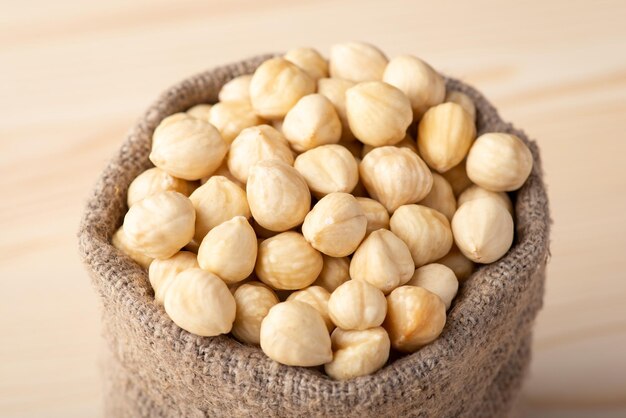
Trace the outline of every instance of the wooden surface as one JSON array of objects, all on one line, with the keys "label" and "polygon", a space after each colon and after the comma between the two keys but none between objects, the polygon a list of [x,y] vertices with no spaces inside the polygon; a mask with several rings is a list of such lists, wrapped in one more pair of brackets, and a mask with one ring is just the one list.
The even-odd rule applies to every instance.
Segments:
[{"label": "wooden surface", "polygon": [[2,0],[0,18],[0,243],[0,417],[97,417],[101,415],[101,390],[97,370],[99,335],[98,303],[77,255],[75,234],[87,192],[135,119],[160,91],[180,79],[200,70],[258,53],[309,44],[326,52],[331,43],[354,38],[375,42],[391,56],[407,52],[421,56],[442,71],[473,83],[498,107],[505,118],[524,128],[541,146],[554,219],[552,257],[549,267],[545,306],[537,322],[533,366],[515,415],[522,417],[626,417],[626,172],[626,3],[622,1],[443,2],[383,1],[217,1],[113,0],[104,2],[23,0],[9,2]]}]

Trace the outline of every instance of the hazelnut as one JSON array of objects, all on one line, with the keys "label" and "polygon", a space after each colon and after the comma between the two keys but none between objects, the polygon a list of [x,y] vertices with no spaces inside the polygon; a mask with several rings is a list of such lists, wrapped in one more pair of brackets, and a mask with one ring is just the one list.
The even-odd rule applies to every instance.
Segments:
[{"label": "hazelnut", "polygon": [[312,149],[320,145],[336,143],[341,139],[341,123],[333,105],[326,97],[319,94],[311,94],[303,97],[289,110],[284,119],[282,126],[282,131],[294,150],[300,152]]},{"label": "hazelnut", "polygon": [[211,110],[209,117],[209,122],[219,130],[225,141],[231,143],[235,138],[243,129],[261,124],[265,122],[263,119],[256,115],[251,105],[248,101],[239,101],[237,102],[221,102],[214,105]]},{"label": "hazelnut", "polygon": [[452,245],[453,241],[452,233],[449,222],[445,216],[436,210],[420,205],[405,205],[398,208],[390,218],[390,230],[406,243],[412,255],[416,267],[430,263],[442,257],[448,253]]},{"label": "hazelnut", "polygon": [[395,288],[404,284],[410,280],[414,272],[415,268],[411,254],[406,244],[392,232],[385,229],[380,229],[371,233],[360,245],[352,257],[350,265],[350,277],[354,280],[359,280],[368,282],[387,294]]},{"label": "hazelnut", "polygon": [[186,196],[190,195],[194,188],[190,182],[172,176],[157,167],[154,167],[143,172],[132,181],[127,192],[127,202],[129,207],[141,200],[156,193],[166,191],[176,191]]},{"label": "hazelnut", "polygon": [[452,219],[457,207],[457,202],[452,187],[444,177],[436,173],[432,173],[433,179],[433,185],[429,194],[418,203],[421,205],[426,206],[434,209],[444,214],[449,221]]},{"label": "hazelnut", "polygon": [[250,85],[252,78],[251,74],[238,76],[230,80],[223,85],[218,96],[220,102],[250,102]]},{"label": "hazelnut", "polygon": [[387,311],[387,305],[384,294],[376,287],[364,281],[350,280],[336,288],[331,295],[328,304],[329,315],[336,326],[346,330],[350,329],[361,330],[380,326],[385,318]]},{"label": "hazelnut", "polygon": [[356,200],[361,206],[367,219],[366,233],[366,237],[372,232],[381,229],[389,229],[389,215],[385,207],[379,202],[373,199],[362,197],[357,197]]},{"label": "hazelnut", "polygon": [[246,190],[251,212],[256,222],[265,228],[275,231],[284,231],[292,228],[302,223],[310,208],[311,198],[309,190],[305,180],[298,171],[286,163],[276,160],[267,160],[259,162],[250,168]]},{"label": "hazelnut", "polygon": [[349,271],[350,259],[346,257],[331,257],[323,254],[323,268],[313,285],[324,287],[327,291],[332,293],[338,286],[350,280]]},{"label": "hazelnut", "polygon": [[345,380],[373,373],[383,367],[388,359],[390,351],[390,340],[388,335],[384,328],[379,327],[363,330],[345,330],[338,328],[332,333],[331,338],[333,353],[333,360],[325,365],[325,371],[332,378],[338,380]]},{"label": "hazelnut", "polygon": [[524,183],[532,171],[533,158],[529,149],[522,140],[513,135],[502,133],[488,133],[480,136],[475,142],[468,155],[466,166],[468,177],[476,184],[490,191],[499,192],[513,191],[519,189]]},{"label": "hazelnut", "polygon": [[305,152],[301,154],[295,159],[294,168],[299,171],[306,181],[309,188],[314,195],[319,198],[333,192],[341,192],[348,193],[352,191],[358,182],[359,177],[358,172],[358,166],[354,157],[347,149],[342,146],[333,144],[334,145],[323,145]]},{"label": "hazelnut", "polygon": [[384,54],[377,48],[372,45],[362,42],[357,42],[353,41],[340,44],[332,45],[330,52],[329,69],[331,77],[341,79],[357,82],[377,80],[381,80],[388,61]]},{"label": "hazelnut", "polygon": [[273,306],[262,322],[260,336],[260,344],[264,353],[273,360],[286,365],[308,367],[321,365],[330,362],[332,358],[331,342],[326,326],[322,317],[316,309],[306,303],[293,300],[279,303]]},{"label": "hazelnut", "polygon": [[467,95],[459,91],[452,91],[447,92],[445,97],[444,102],[450,102],[458,104],[469,114],[472,120],[476,121],[476,109],[474,104],[471,98]]},{"label": "hazelnut", "polygon": [[330,318],[328,311],[328,301],[330,297],[330,293],[322,287],[318,286],[310,286],[305,289],[293,292],[287,297],[286,301],[297,300],[309,304],[319,312],[325,323],[329,332],[330,332],[336,327]]},{"label": "hazelnut", "polygon": [[466,160],[463,161],[446,172],[441,174],[448,182],[451,186],[453,190],[456,197],[457,197],[466,189],[473,184],[467,175],[466,170]]},{"label": "hazelnut", "polygon": [[136,248],[129,241],[125,233],[122,226],[113,234],[111,242],[113,246],[125,254],[138,264],[145,269],[147,269],[154,259],[145,255]]},{"label": "hazelnut", "polygon": [[288,51],[284,56],[285,59],[295,64],[303,70],[315,81],[319,80],[321,78],[328,77],[328,63],[320,53],[314,49],[310,48],[299,47]]},{"label": "hazelnut", "polygon": [[362,182],[371,196],[382,203],[390,213],[396,210],[399,206],[409,203],[415,203],[427,196],[432,187],[433,179],[430,170],[418,155],[408,149],[389,146],[385,146],[373,150],[365,156],[359,166],[359,170]]},{"label": "hazelnut", "polygon": [[196,256],[193,252],[181,251],[171,257],[166,259],[161,260],[157,259],[152,262],[149,268],[148,278],[155,294],[155,301],[162,305],[164,302],[165,295],[171,284],[178,274],[183,271],[192,268],[199,268]]},{"label": "hazelnut", "polygon": [[194,118],[202,120],[209,123],[209,116],[212,105],[208,104],[199,104],[192,107],[186,111],[186,114]]},{"label": "hazelnut", "polygon": [[455,244],[447,255],[440,259],[435,262],[446,266],[453,270],[458,281],[461,282],[467,279],[472,273],[474,269],[474,263],[463,255]]},{"label": "hazelnut", "polygon": [[504,192],[493,192],[476,185],[473,185],[466,189],[459,195],[458,202],[459,207],[463,204],[470,201],[482,198],[492,198],[501,203],[510,214],[513,215],[513,206],[511,200],[508,195]]},{"label": "hazelnut", "polygon": [[365,235],[367,220],[361,207],[352,195],[345,193],[330,193],[321,199],[306,216],[302,228],[302,232],[307,241],[317,250],[332,257],[344,257],[354,252]]},{"label": "hazelnut", "polygon": [[234,293],[234,297],[236,304],[236,315],[232,329],[232,333],[239,341],[249,344],[259,345],[261,325],[263,320],[273,306],[279,303],[279,300],[275,293],[270,288],[259,282],[250,282],[237,287]]},{"label": "hazelnut", "polygon": [[452,301],[456,295],[458,290],[458,281],[453,271],[448,267],[442,264],[432,263],[416,269],[411,279],[407,284],[408,285],[421,287],[433,293],[441,298],[445,305],[446,309],[449,309]]},{"label": "hazelnut", "polygon": [[288,231],[264,240],[259,244],[255,273],[261,281],[275,289],[294,290],[305,288],[315,281],[323,267],[323,260],[321,254],[310,245],[300,233]]},{"label": "hazelnut", "polygon": [[317,92],[327,98],[333,105],[341,122],[342,128],[342,140],[347,141],[354,141],[354,136],[350,130],[346,110],[346,91],[355,85],[354,82],[347,80],[332,78],[323,78],[318,80],[317,86]]}]

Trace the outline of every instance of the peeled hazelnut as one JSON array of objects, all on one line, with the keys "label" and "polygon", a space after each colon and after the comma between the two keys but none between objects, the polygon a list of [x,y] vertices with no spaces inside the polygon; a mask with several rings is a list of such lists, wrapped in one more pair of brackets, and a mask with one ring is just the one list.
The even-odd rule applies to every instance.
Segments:
[{"label": "peeled hazelnut", "polygon": [[476,184],[490,191],[499,192],[513,191],[519,189],[524,183],[532,171],[533,158],[529,149],[522,140],[513,135],[502,133],[486,133],[477,138],[468,155],[466,164],[468,177]]},{"label": "peeled hazelnut", "polygon": [[197,180],[213,173],[220,165],[228,150],[228,144],[222,137],[217,129],[206,121],[194,118],[185,114],[177,114],[164,119],[156,129],[153,135],[152,149],[149,159],[157,166],[172,176],[187,180]]},{"label": "peeled hazelnut", "polygon": [[385,229],[380,229],[371,233],[360,245],[352,257],[350,265],[350,277],[354,280],[361,280],[373,285],[387,294],[397,287],[402,285],[410,280],[414,272],[415,268],[411,254],[406,244],[392,232]]},{"label": "peeled hazelnut", "polygon": [[215,336],[230,332],[235,318],[236,308],[235,301],[227,286],[215,275],[200,269],[188,269],[178,274],[169,287],[165,296],[164,306],[166,312],[175,324],[187,331],[200,336]]},{"label": "peeled hazelnut", "polygon": [[318,311],[322,317],[326,325],[329,332],[330,332],[336,327],[330,318],[328,311],[328,301],[330,297],[330,293],[322,287],[318,286],[310,286],[305,289],[293,292],[288,296],[287,301],[295,300],[307,303]]},{"label": "peeled hazelnut", "polygon": [[411,280],[406,284],[408,285],[421,287],[439,296],[445,305],[447,311],[450,307],[452,301],[456,295],[458,290],[458,281],[453,271],[448,267],[442,264],[432,263],[416,269]]},{"label": "peeled hazelnut", "polygon": [[320,198],[332,192],[343,192],[348,193],[352,191],[358,182],[359,177],[358,172],[358,166],[356,160],[347,149],[339,145],[331,144],[333,145],[323,145],[305,152],[301,154],[295,159],[294,168],[299,171],[305,179],[309,188],[314,195]]},{"label": "peeled hazelnut", "polygon": [[235,138],[243,129],[261,124],[265,122],[259,115],[258,117],[248,101],[239,101],[237,102],[221,102],[214,105],[211,110],[209,118],[209,122],[219,130],[225,141],[231,143]]},{"label": "peeled hazelnut", "polygon": [[190,242],[194,235],[194,226],[196,215],[190,199],[177,192],[167,191],[155,194],[140,201],[131,207],[125,216],[123,226],[125,234],[131,247],[151,258],[169,258]]},{"label": "peeled hazelnut", "polygon": [[[396,147],[409,149],[415,153],[417,153],[417,146],[415,141],[410,135],[406,134],[403,140],[393,145]],[[360,154],[361,158],[365,157],[369,152],[376,148],[370,145],[364,145]]]},{"label": "peeled hazelnut", "polygon": [[333,105],[342,124],[342,140],[347,141],[354,140],[354,136],[350,130],[346,110],[346,91],[356,84],[352,81],[334,78],[323,78],[318,80],[317,92],[329,99]]},{"label": "peeled hazelnut", "polygon": [[168,191],[175,191],[187,196],[193,191],[193,187],[191,183],[185,180],[179,179],[170,175],[161,169],[154,167],[143,172],[132,181],[129,187],[127,195],[127,202],[129,207],[144,198],[159,192]]},{"label": "peeled hazelnut", "polygon": [[251,215],[247,200],[245,191],[228,178],[221,176],[212,176],[206,183],[198,188],[191,194],[190,199],[196,212],[195,232],[194,239],[201,243],[203,239],[209,231],[218,225],[236,216],[243,216],[247,218]]},{"label": "peeled hazelnut", "polygon": [[321,78],[328,77],[328,63],[320,53],[314,49],[310,48],[300,47],[288,51],[284,56],[285,59],[295,64],[307,73],[312,79],[316,81]]},{"label": "peeled hazelnut", "polygon": [[376,146],[392,145],[398,143],[405,137],[407,129],[412,121],[412,112],[409,100],[399,89],[383,82],[373,81],[358,84],[346,91],[346,110],[350,128],[355,137],[365,144]]},{"label": "peeled hazelnut", "polygon": [[150,266],[148,275],[150,283],[155,293],[155,301],[159,304],[163,304],[166,292],[178,274],[183,271],[192,268],[199,268],[196,256],[196,254],[186,251],[180,251],[171,257],[166,259],[159,260],[159,259],[154,260]]},{"label": "peeled hazelnut", "polygon": [[466,160],[463,160],[462,162],[444,173],[441,174],[448,182],[451,186],[454,192],[455,196],[459,197],[460,194],[466,189],[473,184],[467,175],[466,170]]},{"label": "peeled hazelnut", "polygon": [[446,91],[445,81],[442,76],[435,71],[430,65],[418,58],[410,55],[401,55],[390,60],[384,72],[383,81],[392,85],[398,88],[406,94],[410,101],[414,116],[417,118],[421,117],[428,109],[443,102]]},{"label": "peeled hazelnut", "polygon": [[112,245],[116,248],[121,251],[133,260],[138,264],[145,269],[147,269],[154,259],[145,255],[133,246],[129,241],[125,233],[124,234],[123,226],[117,229],[117,230],[112,237]]},{"label": "peeled hazelnut", "polygon": [[302,223],[310,208],[311,196],[305,180],[298,171],[286,163],[275,160],[266,160],[258,163],[250,168],[246,190],[251,212],[256,222],[265,228],[275,231],[284,231],[292,228]]},{"label": "peeled hazelnut", "polygon": [[321,145],[336,143],[341,139],[341,123],[333,105],[326,97],[319,94],[311,94],[303,97],[289,110],[284,119],[282,127],[282,131],[294,150],[299,152],[306,151]]},{"label": "peeled hazelnut", "polygon": [[411,353],[433,341],[440,335],[446,322],[446,308],[444,302],[435,294],[423,288],[414,286],[401,286],[393,291],[387,297],[388,313],[383,325],[389,334],[392,348],[404,352]]},{"label": "peeled hazelnut", "polygon": [[259,282],[251,282],[239,286],[234,292],[234,297],[236,304],[236,315],[232,330],[232,334],[240,341],[245,343],[257,345],[260,343],[260,333],[262,321],[267,315],[270,309],[280,301],[275,293],[270,288]]},{"label": "peeled hazelnut", "polygon": [[508,195],[504,192],[493,192],[476,185],[471,186],[461,193],[458,199],[458,205],[459,207],[463,204],[470,201],[482,198],[491,198],[495,199],[503,205],[512,216],[513,214],[513,206],[511,200]]},{"label": "peeled hazelnut", "polygon": [[306,216],[302,228],[302,232],[307,241],[317,250],[332,257],[344,257],[355,251],[365,235],[367,220],[361,207],[352,195],[345,193],[330,193],[321,199]]},{"label": "peeled hazelnut", "polygon": [[452,245],[453,241],[452,233],[449,222],[445,216],[436,210],[420,205],[405,205],[398,208],[391,217],[390,222],[391,231],[406,243],[412,255],[416,268],[434,261],[442,257],[448,253]]},{"label": "peeled hazelnut", "polygon": [[259,245],[255,272],[259,279],[264,283],[276,289],[293,290],[302,289],[313,283],[321,271],[323,266],[322,255],[309,244],[300,233],[290,231],[281,233],[271,238],[263,240]]},{"label": "peeled hazelnut", "polygon": [[389,215],[385,207],[379,202],[373,199],[362,197],[357,197],[356,200],[361,206],[367,219],[366,235],[367,237],[370,233],[379,229],[389,229]]},{"label": "peeled hazelnut", "polygon": [[225,83],[220,90],[218,97],[220,102],[238,102],[242,101],[246,102],[250,102],[250,85],[252,78],[252,74],[247,74],[236,77]]},{"label": "peeled hazelnut", "polygon": [[306,95],[314,93],[316,88],[316,82],[296,65],[283,58],[273,58],[266,61],[259,66],[253,75],[250,84],[250,99],[255,110],[261,117],[269,119],[279,119],[284,118],[288,111],[295,105],[298,100]]},{"label": "peeled hazelnut", "polygon": [[331,342],[326,326],[322,317],[316,309],[306,303],[292,300],[276,304],[270,309],[268,314],[262,321],[260,336],[260,344],[264,353],[273,360],[286,365],[308,367],[321,365],[330,362],[332,358]]},{"label": "peeled hazelnut", "polygon": [[200,268],[213,273],[220,277],[226,284],[232,284],[245,279],[254,271],[257,253],[257,241],[255,232],[244,216],[237,216],[220,224],[209,231],[202,241],[198,253],[198,261]]},{"label": "peeled hazelnut", "polygon": [[192,107],[186,111],[187,115],[197,119],[200,119],[207,122],[209,121],[209,116],[212,105],[208,104],[200,104]]},{"label": "peeled hazelnut", "polygon": [[381,80],[388,61],[384,54],[377,48],[367,43],[354,41],[340,44],[336,44],[331,47],[329,68],[331,77],[341,79],[357,82],[377,80]]},{"label": "peeled hazelnut", "polygon": [[446,266],[453,270],[458,281],[461,282],[467,279],[472,273],[474,269],[474,263],[463,255],[455,244],[447,255],[440,259],[435,262]]},{"label": "peeled hazelnut", "polygon": [[390,351],[390,340],[388,335],[384,328],[379,327],[363,330],[345,330],[338,328],[332,333],[331,338],[333,353],[333,360],[325,365],[325,371],[332,378],[338,380],[345,380],[373,373],[383,367],[388,359]]},{"label": "peeled hazelnut", "polygon": [[331,295],[328,304],[329,314],[335,325],[345,330],[353,329],[356,330],[364,330],[370,328],[381,326],[387,312],[387,305],[384,294],[377,288],[367,282],[355,280],[349,280],[337,288]]},{"label": "peeled hazelnut", "polygon": [[450,90],[446,93],[445,102],[451,102],[459,104],[470,116],[472,120],[476,120],[476,109],[474,104],[471,98],[467,95],[459,91]]},{"label": "peeled hazelnut", "polygon": [[457,202],[452,187],[444,177],[436,173],[432,173],[433,179],[433,185],[429,194],[423,199],[418,204],[435,209],[445,215],[450,222],[457,208]]},{"label": "peeled hazelnut", "polygon": [[245,184],[248,179],[250,168],[257,163],[261,161],[272,160],[278,160],[293,166],[294,158],[287,141],[282,134],[272,127],[268,125],[260,125],[244,129],[235,139],[232,143],[227,159],[230,172],[241,182]]},{"label": "peeled hazelnut", "polygon": [[340,257],[340,258],[323,255],[323,268],[313,285],[324,287],[327,291],[332,293],[336,288],[350,279],[349,272],[350,259],[346,257]]},{"label": "peeled hazelnut", "polygon": [[471,200],[461,205],[455,214],[452,221],[452,229],[456,244],[463,254],[472,261],[485,264],[493,262],[501,258],[511,246],[514,238],[514,225],[512,216],[498,200],[490,198]]},{"label": "peeled hazelnut", "polygon": [[360,164],[359,169],[362,182],[371,196],[383,204],[390,213],[402,205],[417,202],[427,196],[432,187],[433,179],[430,171],[422,159],[409,149],[390,146],[385,146],[373,150],[365,156]]},{"label": "peeled hazelnut", "polygon": [[476,135],[475,125],[469,114],[458,104],[449,102],[438,105],[429,109],[419,122],[417,143],[420,154],[429,166],[441,173],[445,172],[457,165],[465,158]]}]

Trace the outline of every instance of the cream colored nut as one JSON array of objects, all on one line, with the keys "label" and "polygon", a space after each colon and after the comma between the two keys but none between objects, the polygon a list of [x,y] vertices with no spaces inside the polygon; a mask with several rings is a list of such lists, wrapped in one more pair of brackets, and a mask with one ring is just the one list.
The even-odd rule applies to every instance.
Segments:
[{"label": "cream colored nut", "polygon": [[374,146],[392,145],[399,142],[405,137],[407,129],[412,121],[412,112],[409,100],[399,89],[383,82],[375,81],[371,82],[360,83],[346,91],[346,110],[351,132],[362,142]]},{"label": "cream colored nut", "polygon": [[262,322],[260,336],[260,344],[264,353],[273,360],[286,365],[308,367],[317,366],[330,362],[332,358],[331,340],[323,318],[316,309],[306,303],[292,300],[280,303],[272,307]]},{"label": "cream colored nut", "polygon": [[472,120],[476,121],[476,109],[474,104],[471,98],[467,95],[459,91],[450,90],[446,93],[445,102],[451,102],[459,104],[470,116]]},{"label": "cream colored nut", "polygon": [[287,113],[302,97],[315,92],[316,86],[315,81],[296,65],[283,58],[272,58],[261,64],[254,73],[250,85],[250,97],[253,108],[262,117],[269,119],[283,119]]},{"label": "cream colored nut", "polygon": [[447,255],[440,259],[435,262],[441,264],[442,264],[452,269],[456,276],[458,281],[461,282],[467,279],[472,273],[474,269],[474,263],[463,255],[455,244]]},{"label": "cream colored nut", "polygon": [[162,259],[170,257],[191,241],[194,235],[194,226],[196,215],[190,199],[180,193],[171,191],[165,191],[150,196],[140,201],[131,207],[125,216],[123,225],[125,234],[131,247],[149,257]]},{"label": "cream colored nut", "polygon": [[463,160],[462,162],[444,173],[440,174],[448,181],[452,188],[457,199],[461,193],[466,189],[473,184],[467,175],[466,170],[466,160]]},{"label": "cream colored nut", "polygon": [[436,173],[432,173],[433,179],[433,185],[429,194],[418,203],[421,205],[426,206],[434,209],[444,214],[450,222],[457,208],[457,202],[452,187],[444,177]]},{"label": "cream colored nut", "polygon": [[129,242],[128,238],[124,232],[122,225],[112,236],[112,245],[116,248],[121,251],[133,260],[138,264],[145,269],[149,267],[153,260],[154,259],[145,255],[136,248]]},{"label": "cream colored nut", "polygon": [[262,321],[267,315],[270,309],[280,301],[275,293],[270,288],[259,282],[251,282],[242,285],[237,288],[234,293],[234,297],[236,304],[236,315],[232,330],[232,334],[240,341],[244,343],[258,345],[260,342],[260,333]]},{"label": "cream colored nut", "polygon": [[248,101],[239,101],[237,102],[221,102],[214,105],[211,110],[209,118],[209,122],[219,130],[223,138],[230,144],[243,129],[265,123],[265,120],[257,116],[251,105]]},{"label": "cream colored nut", "polygon": [[411,353],[435,340],[441,333],[446,322],[446,308],[444,302],[435,294],[423,288],[414,286],[401,286],[393,291],[387,297],[388,314],[383,325],[389,334],[392,348],[404,352]]},{"label": "cream colored nut", "polygon": [[328,304],[329,314],[335,325],[345,330],[353,329],[357,331],[380,326],[382,324],[387,312],[387,305],[384,294],[376,287],[364,281],[350,280],[336,288],[331,295]]},{"label": "cream colored nut", "polygon": [[310,190],[316,197],[320,198],[330,193],[337,192],[341,192],[348,193],[352,191],[358,182],[358,166],[354,157],[347,149],[340,145],[333,144],[331,145],[323,145],[300,154],[295,160],[294,166],[305,179]]},{"label": "cream colored nut", "polygon": [[406,244],[392,232],[385,229],[380,229],[371,233],[360,245],[352,257],[350,265],[350,277],[354,280],[361,280],[373,285],[387,294],[397,287],[402,285],[410,280],[414,272],[415,268],[411,254]]},{"label": "cream colored nut", "polygon": [[441,75],[425,62],[418,58],[410,55],[401,55],[390,60],[384,72],[383,81],[392,85],[398,88],[406,94],[410,101],[414,116],[417,118],[421,117],[429,108],[437,105],[443,102],[445,97],[446,92],[445,81]]},{"label": "cream colored nut", "polygon": [[294,150],[300,152],[306,151],[321,145],[337,143],[341,137],[341,123],[333,105],[326,97],[319,94],[311,94],[301,98],[289,111],[285,116],[282,127],[282,131]]},{"label": "cream colored nut", "polygon": [[330,56],[329,69],[331,77],[341,79],[357,82],[377,80],[381,80],[388,61],[385,55],[377,48],[372,45],[362,42],[357,42],[353,41],[340,44],[336,44],[331,47]]},{"label": "cream colored nut", "polygon": [[336,327],[330,318],[328,311],[328,301],[330,297],[330,293],[322,287],[318,286],[310,286],[305,289],[293,292],[287,297],[287,301],[296,300],[309,304],[319,312],[325,323],[329,332],[330,332]]},{"label": "cream colored nut", "polygon": [[344,257],[354,252],[365,236],[367,220],[361,207],[352,195],[345,193],[330,193],[321,199],[306,216],[302,228],[302,232],[307,241],[317,250],[332,257]]},{"label": "cream colored nut", "polygon": [[475,142],[468,155],[466,166],[468,177],[476,184],[490,191],[499,192],[513,191],[519,189],[524,183],[532,171],[533,158],[529,149],[522,140],[513,135],[502,133],[488,133],[480,136]]},{"label": "cream colored nut", "polygon": [[331,257],[323,254],[323,268],[313,285],[324,287],[327,291],[332,293],[336,288],[350,279],[349,272],[350,259],[346,257]]},{"label": "cream colored nut", "polygon": [[406,243],[412,255],[416,267],[430,263],[442,257],[448,253],[453,243],[452,233],[449,222],[445,216],[436,210],[420,205],[406,205],[398,208],[390,218],[390,230]]},{"label": "cream colored nut", "polygon": [[213,173],[220,165],[228,150],[228,144],[222,137],[217,129],[208,122],[183,114],[182,116],[173,115],[161,122],[153,134],[152,150],[149,158],[155,165],[175,177],[187,180],[197,180]]},{"label": "cream colored nut", "polygon": [[212,105],[208,104],[200,104],[192,107],[185,112],[188,116],[208,122],[209,120],[209,116]]},{"label": "cream colored nut", "polygon": [[[401,148],[405,148],[409,149],[417,154],[417,146],[415,141],[410,135],[406,134],[403,140],[394,145],[395,146]],[[370,145],[365,145],[362,147],[361,158],[362,158],[374,149],[377,148]]]},{"label": "cream colored nut", "polygon": [[164,302],[165,295],[170,286],[178,274],[183,271],[192,268],[199,268],[196,256],[193,252],[181,251],[167,259],[160,260],[158,259],[153,261],[149,268],[148,277],[155,294],[155,301],[162,305]]},{"label": "cream colored nut", "polygon": [[265,228],[275,231],[284,231],[292,228],[302,223],[310,208],[311,198],[309,190],[305,180],[298,171],[286,163],[275,160],[266,160],[258,163],[250,168],[246,190],[251,212],[256,222]]},{"label": "cream colored nut", "polygon": [[132,181],[129,187],[127,195],[127,202],[129,207],[141,200],[156,193],[166,191],[176,191],[188,197],[194,189],[191,183],[185,180],[179,179],[170,175],[161,169],[154,167],[143,172]]},{"label": "cream colored nut", "polygon": [[232,284],[245,279],[254,271],[257,253],[257,241],[255,232],[244,216],[237,216],[222,223],[209,231],[202,241],[198,254],[198,262],[201,268],[217,275],[227,284]]},{"label": "cream colored nut", "polygon": [[370,196],[383,204],[390,213],[402,205],[417,202],[425,197],[431,191],[433,180],[430,170],[418,155],[408,149],[389,146],[385,146],[373,150],[365,156],[359,166],[360,177]]},{"label": "cream colored nut", "polygon": [[345,330],[338,328],[332,333],[331,338],[333,353],[333,360],[325,365],[325,371],[332,378],[338,380],[345,380],[361,376],[369,375],[380,369],[384,366],[388,359],[390,351],[390,340],[388,335],[384,328],[379,327],[363,330]]},{"label": "cream colored nut", "polygon": [[457,165],[465,158],[476,135],[474,122],[469,115],[461,106],[455,103],[444,103],[429,109],[421,119],[418,128],[418,137],[417,141],[419,153],[429,166],[441,173],[445,172]]},{"label": "cream colored nut", "polygon": [[352,81],[334,78],[323,78],[318,80],[317,86],[317,92],[330,100],[334,107],[338,115],[342,125],[342,141],[354,141],[354,136],[350,130],[346,110],[346,91],[357,83],[352,82]]},{"label": "cream colored nut", "polygon": [[288,231],[264,240],[259,244],[257,260],[255,271],[258,278],[264,283],[276,289],[293,290],[302,289],[313,283],[321,272],[323,265],[322,255],[309,244],[300,233]]},{"label": "cream colored nut", "polygon": [[246,102],[250,102],[250,86],[252,78],[252,74],[247,74],[236,77],[230,80],[222,86],[218,95],[219,102],[238,102],[242,101]]},{"label": "cream colored nut", "polygon": [[367,237],[370,233],[379,229],[389,229],[389,215],[385,207],[379,202],[371,198],[357,197],[356,200],[361,206],[367,219],[366,235]]},{"label": "cream colored nut", "polygon": [[[220,166],[213,174],[212,176],[221,176],[225,177],[243,189],[245,189],[245,183],[243,183],[233,175],[230,171],[228,167],[228,157],[229,153]],[[205,177],[200,180],[201,185],[205,184],[209,179],[211,177]],[[232,151],[232,144],[231,149]]]},{"label": "cream colored nut", "polygon": [[251,215],[245,191],[232,181],[225,177],[221,176],[212,176],[208,181],[193,192],[190,197],[196,212],[195,232],[194,239],[201,243],[203,239],[209,231],[218,225],[236,216],[242,216],[249,218]]},{"label": "cream colored nut", "polygon": [[287,141],[283,135],[274,128],[268,125],[260,125],[244,129],[236,138],[231,145],[231,147],[227,158],[229,171],[241,182],[245,184],[248,179],[250,168],[260,161],[273,160],[281,161],[289,165],[293,165],[294,159],[292,152]]},{"label": "cream colored nut", "polygon": [[421,287],[439,296],[445,305],[446,310],[450,308],[451,304],[457,293],[458,289],[458,281],[453,270],[443,264],[431,263],[416,269],[411,280],[406,284],[408,285]]},{"label": "cream colored nut", "polygon": [[215,336],[230,332],[235,319],[236,309],[235,301],[226,284],[215,275],[200,269],[187,269],[176,276],[165,295],[164,307],[166,312],[175,324],[189,332],[201,336]]},{"label": "cream colored nut", "polygon": [[284,56],[285,59],[295,64],[307,73],[312,79],[316,81],[321,78],[328,77],[328,63],[320,53],[314,49],[310,48],[300,47],[288,51]]},{"label": "cream colored nut", "polygon": [[511,200],[508,195],[504,192],[493,192],[476,185],[474,185],[469,187],[461,193],[458,199],[458,205],[459,207],[463,204],[470,201],[482,198],[492,198],[501,203],[507,210],[513,216],[513,206]]},{"label": "cream colored nut", "polygon": [[452,230],[456,244],[463,254],[472,261],[485,264],[493,262],[501,258],[508,251],[512,244],[514,235],[514,227],[513,218],[503,205],[495,199],[484,198],[467,202],[460,206],[452,219]]}]

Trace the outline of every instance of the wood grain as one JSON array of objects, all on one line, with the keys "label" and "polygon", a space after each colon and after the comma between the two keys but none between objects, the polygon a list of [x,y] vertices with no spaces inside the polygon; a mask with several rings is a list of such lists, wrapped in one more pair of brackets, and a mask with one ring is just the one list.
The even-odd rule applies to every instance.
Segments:
[{"label": "wood grain", "polygon": [[0,306],[0,415],[10,417],[84,417],[101,415],[101,390],[97,370],[99,338],[98,301],[77,256],[75,235],[82,207],[91,185],[138,115],[165,87],[194,72],[261,52],[284,50],[294,46],[311,45],[325,52],[333,42],[358,38],[375,43],[390,54],[411,53],[421,56],[442,71],[473,83],[497,105],[504,117],[527,131],[541,146],[554,219],[552,251],[545,304],[537,323],[532,370],[514,415],[521,417],[626,417],[626,275],[623,268],[626,245],[626,32],[626,3],[620,1],[438,2],[384,1],[219,1],[113,0],[105,2],[23,0],[3,3],[0,15],[0,113],[0,277],[3,297]]}]

